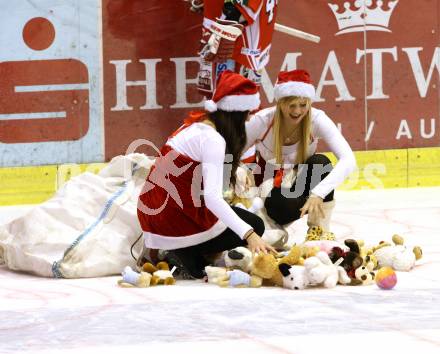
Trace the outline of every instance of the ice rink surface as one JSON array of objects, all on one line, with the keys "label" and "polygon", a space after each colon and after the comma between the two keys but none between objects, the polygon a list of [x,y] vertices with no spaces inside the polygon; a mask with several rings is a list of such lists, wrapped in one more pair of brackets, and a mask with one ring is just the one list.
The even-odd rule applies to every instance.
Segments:
[{"label": "ice rink surface", "polygon": [[[117,277],[72,280],[46,279],[10,271],[0,266],[0,354],[13,353],[82,353],[208,354],[215,353],[241,354],[250,353],[333,354],[354,353],[359,354],[384,353],[439,354],[440,347],[440,188],[414,188],[389,190],[368,190],[337,193],[332,228],[339,240],[350,237],[366,240],[367,245],[390,239],[394,232],[403,235],[407,245],[421,245],[425,254],[410,273],[398,273],[398,283],[392,291],[381,290],[376,285],[352,287],[340,285],[333,289],[310,289],[295,291],[277,288],[240,289],[222,288],[199,281],[178,281],[175,286],[160,286],[143,289],[120,288],[116,285]],[[24,213],[29,207],[0,207],[0,224]],[[292,228],[299,242],[304,238],[306,228],[305,220],[300,220]]]}]

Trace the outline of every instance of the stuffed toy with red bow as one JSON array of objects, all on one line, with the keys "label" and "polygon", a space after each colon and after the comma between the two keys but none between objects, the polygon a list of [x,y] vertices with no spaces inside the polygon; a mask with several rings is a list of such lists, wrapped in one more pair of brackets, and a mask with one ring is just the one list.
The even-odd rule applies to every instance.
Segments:
[{"label": "stuffed toy with red bow", "polygon": [[352,280],[356,280],[355,270],[359,267],[363,265],[363,259],[360,255],[360,250],[359,245],[357,241],[353,239],[346,239],[344,243],[350,250],[346,251],[339,247],[333,247],[329,255],[330,258],[333,263],[337,262],[341,257],[343,260],[341,264],[340,264],[346,271],[348,275]]}]

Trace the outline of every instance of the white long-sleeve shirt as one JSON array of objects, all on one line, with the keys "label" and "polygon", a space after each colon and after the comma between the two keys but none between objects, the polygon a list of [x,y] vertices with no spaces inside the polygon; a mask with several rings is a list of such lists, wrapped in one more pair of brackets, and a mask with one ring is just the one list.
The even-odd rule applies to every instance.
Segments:
[{"label": "white long-sleeve shirt", "polygon": [[223,137],[212,127],[203,123],[193,123],[193,124],[168,140],[167,144],[180,153],[189,157],[195,161],[200,162],[202,167],[202,174],[204,190],[203,193],[206,206],[215,216],[238,235],[242,238],[252,227],[240,218],[223,198],[223,179],[226,143]]},{"label": "white long-sleeve shirt", "polygon": [[[352,150],[349,145],[332,120],[328,117],[324,111],[315,108],[311,108],[312,120],[312,130],[313,140],[308,149],[308,155],[311,156],[316,152],[318,139],[323,139],[334,154],[337,157],[338,161],[328,176],[323,179],[311,192],[316,195],[324,198],[333,190],[343,182],[356,167],[356,161]],[[271,127],[275,113],[276,107],[270,107],[256,113],[246,124],[247,143],[245,151],[255,144],[257,150],[265,161],[269,161],[275,159],[273,131]],[[298,143],[291,145],[282,147],[282,157],[285,164],[295,164],[298,146]],[[266,132],[268,132],[264,140],[261,140]]]}]

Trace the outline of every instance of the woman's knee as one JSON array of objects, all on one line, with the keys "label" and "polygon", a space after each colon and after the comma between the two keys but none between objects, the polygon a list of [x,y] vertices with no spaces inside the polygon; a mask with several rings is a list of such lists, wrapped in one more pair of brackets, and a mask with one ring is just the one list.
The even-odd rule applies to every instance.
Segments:
[{"label": "woman's knee", "polygon": [[281,192],[281,188],[274,188],[271,192],[266,198],[264,204],[266,211],[269,216],[275,214],[276,211],[285,209],[286,199],[282,194]]},{"label": "woman's knee", "polygon": [[331,168],[331,162],[329,158],[325,155],[321,154],[313,154],[313,155],[309,157],[306,161],[306,164],[317,164],[327,166],[325,165],[330,165]]},{"label": "woman's knee", "polygon": [[302,198],[293,198],[279,197],[279,198],[271,196],[271,197],[266,198],[264,207],[265,207],[267,215],[273,220],[280,225],[284,225],[296,220],[299,219],[301,211],[300,210],[303,204]]},{"label": "woman's knee", "polygon": [[[307,181],[309,184],[309,188],[312,189],[331,172],[332,168],[332,164],[328,157],[324,155],[320,154],[314,154],[306,160],[307,168]],[[302,178],[297,178],[300,180]]]},{"label": "woman's knee", "polygon": [[268,216],[279,225],[283,226],[289,224],[294,221],[299,219],[300,217],[300,211],[288,212],[285,211],[287,210],[279,210],[277,211],[273,210],[269,211],[268,209],[267,214]]}]

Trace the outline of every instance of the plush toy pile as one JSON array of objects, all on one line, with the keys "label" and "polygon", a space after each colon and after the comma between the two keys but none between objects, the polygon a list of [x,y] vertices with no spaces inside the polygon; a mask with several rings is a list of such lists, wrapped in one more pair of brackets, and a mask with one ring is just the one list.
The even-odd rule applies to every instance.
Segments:
[{"label": "plush toy pile", "polygon": [[[396,271],[409,271],[422,256],[422,249],[418,246],[410,248],[405,245],[402,237],[397,235],[392,236],[392,242],[381,241],[378,245],[367,247],[363,240],[347,239],[340,242],[332,232],[312,223],[309,228],[303,242],[287,249],[288,235],[284,228],[274,225],[272,220],[265,214],[264,202],[262,198],[266,195],[264,183],[259,187],[261,198],[252,194],[255,185],[252,173],[244,166],[240,166],[237,170],[237,182],[235,190],[228,190],[224,196],[229,204],[244,208],[260,216],[265,223],[266,229],[262,239],[279,251],[279,255],[265,254],[258,254],[253,259],[250,251],[243,247],[239,247],[226,253],[222,263],[223,267],[206,267],[207,282],[224,286],[249,286],[272,285],[292,289],[301,289],[321,286],[327,288],[333,288],[338,284],[349,285],[367,285],[375,283],[376,273],[381,267],[390,267]],[[273,185],[272,181],[268,180],[268,191],[272,189]]]},{"label": "plush toy pile", "polygon": [[209,266],[205,268],[207,275],[207,282],[221,286],[242,287],[276,286],[294,290],[299,290],[311,287],[334,288],[337,284],[346,285],[367,285],[374,284],[377,270],[383,267],[390,267],[397,271],[410,271],[422,256],[422,251],[420,247],[407,248],[402,237],[397,235],[392,236],[392,243],[381,241],[378,245],[366,247],[363,240],[347,239],[342,243],[337,241],[332,233],[324,232],[318,226],[308,232],[314,235],[307,235],[303,243],[299,245],[295,245],[288,250],[277,255],[269,254],[259,254],[254,257],[246,247],[239,247],[225,253],[224,260],[225,267],[215,267]]},{"label": "plush toy pile", "polygon": [[[344,285],[369,285],[375,283],[376,272],[383,267],[389,267],[396,271],[410,271],[422,256],[422,251],[419,246],[407,247],[402,237],[398,235],[392,236],[392,243],[383,241],[376,245],[367,248],[362,240],[347,239],[342,243],[336,240],[333,234],[324,232],[318,226],[309,231],[303,243],[294,245],[288,250],[275,255],[261,253],[254,256],[246,247],[238,247],[223,253],[222,259],[216,263],[225,266],[207,266],[205,270],[207,275],[206,281],[211,284],[215,284],[222,287],[248,287],[275,286],[295,290],[299,290],[312,287],[332,288],[339,284]],[[146,262],[138,272],[127,266],[122,273],[122,278],[118,282],[119,286],[144,288],[160,284],[173,285],[176,281],[171,270],[166,262],[160,262],[156,265]]]},{"label": "plush toy pile", "polygon": [[[260,186],[260,196],[256,196],[254,179],[251,171],[246,166],[239,166],[237,170],[237,182],[235,188],[225,191],[224,198],[229,204],[246,209],[262,218],[266,227],[262,239],[280,252],[276,255],[270,254],[259,254],[254,256],[246,247],[240,247],[224,252],[220,259],[211,260],[217,266],[209,266],[205,268],[208,283],[226,287],[249,287],[276,286],[296,290],[312,287],[334,288],[337,284],[346,285],[367,285],[375,283],[376,272],[383,267],[389,267],[395,271],[410,271],[422,256],[422,250],[419,246],[407,247],[402,237],[398,235],[392,236],[392,242],[382,241],[377,245],[367,247],[362,240],[346,239],[341,243],[334,234],[321,226],[328,227],[324,222],[317,225],[311,223],[303,242],[287,249],[288,234],[286,230],[273,222],[265,212],[263,197],[273,188],[273,182],[269,179]],[[155,266],[150,263],[145,263],[138,273],[127,266],[122,273],[122,280],[117,281],[119,285],[125,287],[147,287],[158,284],[170,285],[175,284],[173,273],[165,262],[160,262]],[[282,179],[291,185],[294,176],[292,170]]]}]

